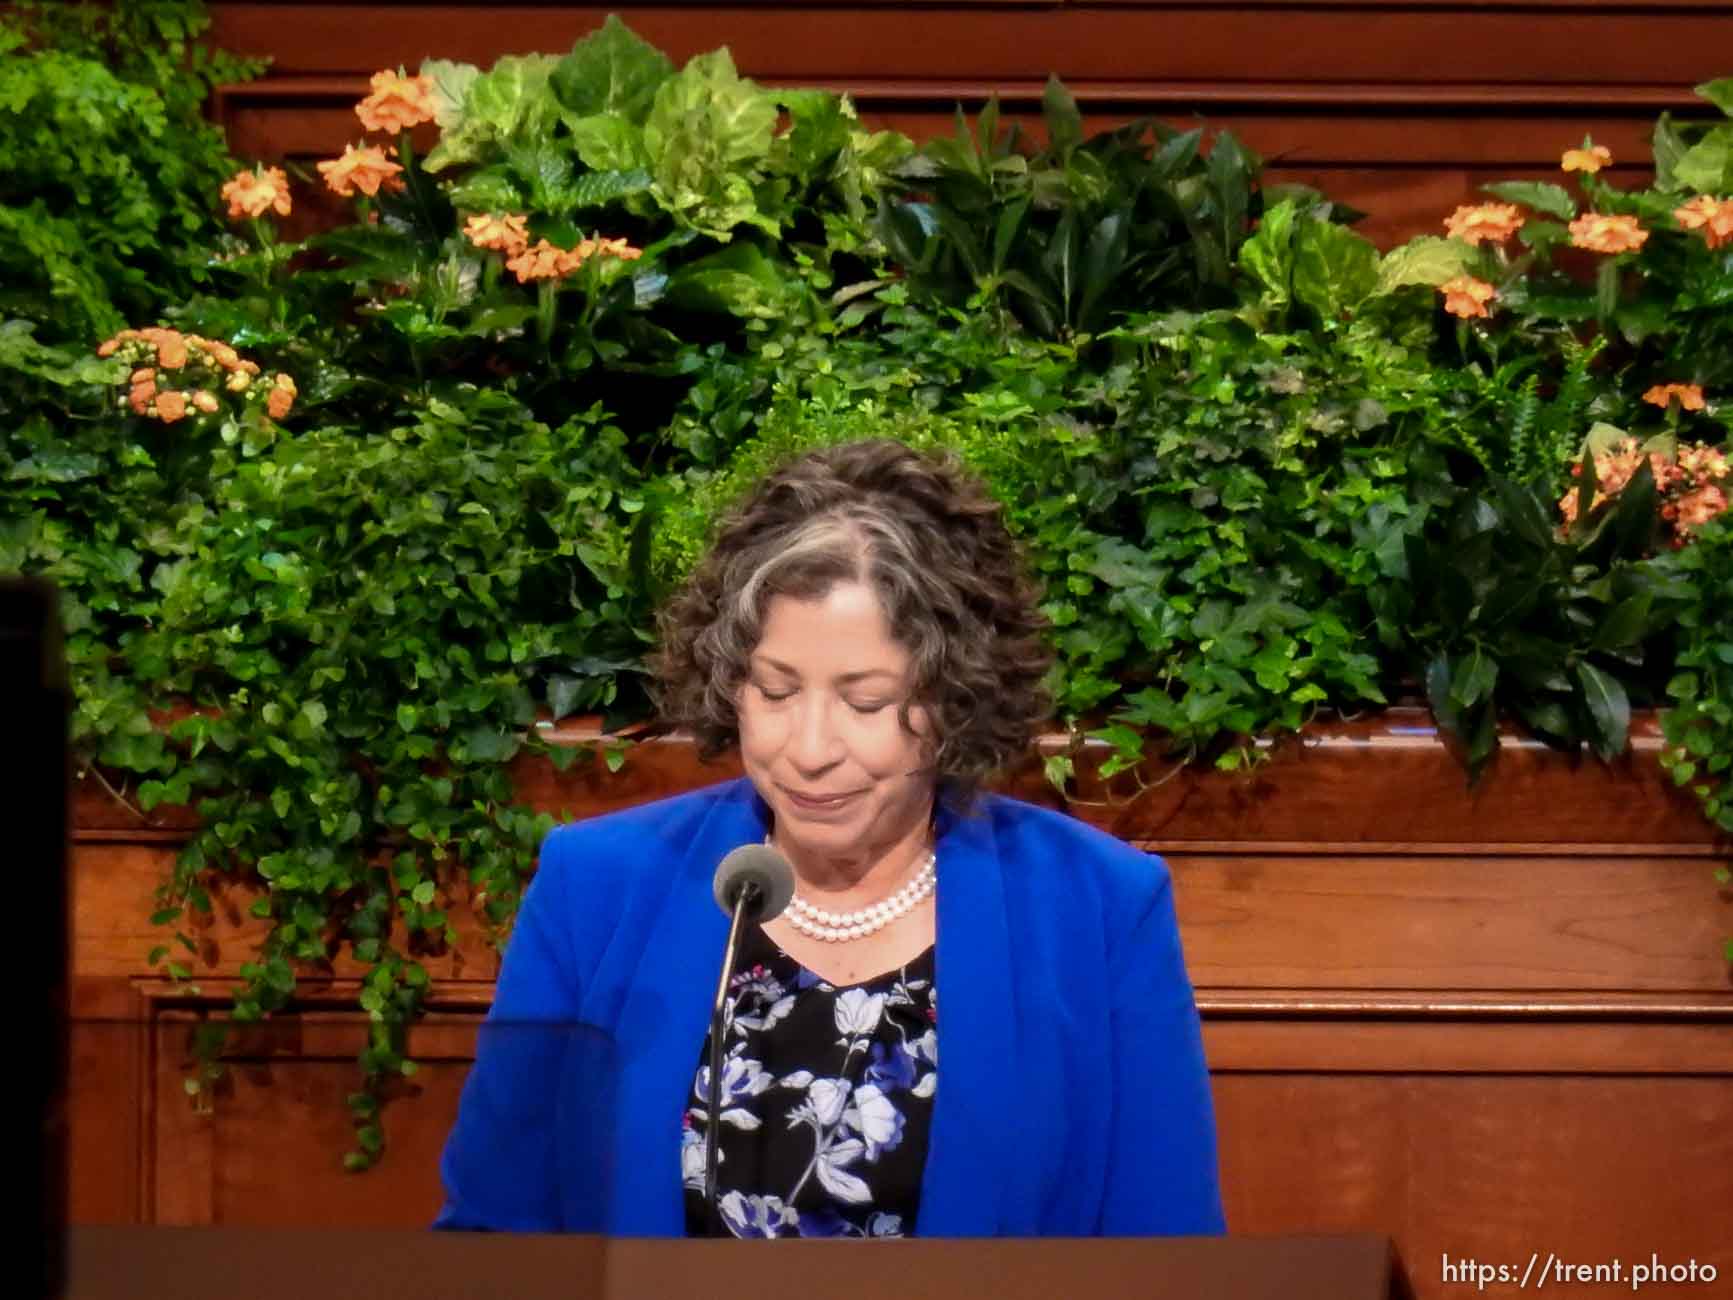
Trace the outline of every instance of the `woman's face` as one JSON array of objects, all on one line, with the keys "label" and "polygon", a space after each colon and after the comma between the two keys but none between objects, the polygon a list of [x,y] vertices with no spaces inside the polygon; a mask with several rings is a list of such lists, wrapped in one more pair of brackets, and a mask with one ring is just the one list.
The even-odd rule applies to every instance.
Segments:
[{"label": "woman's face", "polygon": [[[909,690],[909,654],[893,640],[876,596],[862,583],[839,583],[820,601],[774,597],[738,703],[741,751],[746,773],[774,812],[777,841],[788,850],[839,869],[865,867],[913,835],[924,834],[936,787],[922,740],[930,729],[925,709],[910,709],[910,723],[921,736],[910,736],[899,723],[896,707]],[[795,800],[794,795],[849,795],[833,808],[811,808]]]}]

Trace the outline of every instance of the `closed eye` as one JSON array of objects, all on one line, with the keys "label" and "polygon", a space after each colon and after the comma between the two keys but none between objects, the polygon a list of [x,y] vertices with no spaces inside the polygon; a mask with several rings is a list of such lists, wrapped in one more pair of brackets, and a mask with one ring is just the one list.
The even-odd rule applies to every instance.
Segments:
[{"label": "closed eye", "polygon": [[[794,692],[788,692],[781,694],[773,694],[760,684],[757,688],[764,699],[773,702],[779,702],[791,698]],[[873,714],[881,711],[888,706],[884,704],[868,707],[850,704],[857,713],[866,714]]]}]

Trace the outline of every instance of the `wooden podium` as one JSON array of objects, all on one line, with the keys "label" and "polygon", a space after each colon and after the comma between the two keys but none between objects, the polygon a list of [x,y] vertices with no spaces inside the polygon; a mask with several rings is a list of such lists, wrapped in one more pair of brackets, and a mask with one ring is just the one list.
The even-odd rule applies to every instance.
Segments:
[{"label": "wooden podium", "polygon": [[68,1229],[66,1300],[135,1300],[139,1297],[172,1297],[176,1300],[318,1300],[324,1296],[413,1297],[419,1300],[685,1300],[716,1295],[748,1296],[755,1300],[1076,1300],[1094,1296],[1216,1300],[1408,1300],[1411,1293],[1388,1238],[1367,1235],[1171,1238],[746,1242],[456,1233],[404,1230],[118,1227],[85,1226]]}]

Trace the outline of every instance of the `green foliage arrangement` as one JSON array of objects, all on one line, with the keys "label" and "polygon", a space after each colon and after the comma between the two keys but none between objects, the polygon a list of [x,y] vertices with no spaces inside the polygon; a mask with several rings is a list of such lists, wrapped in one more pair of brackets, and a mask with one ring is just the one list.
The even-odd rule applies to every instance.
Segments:
[{"label": "green foliage arrangement", "polygon": [[210,25],[202,2],[151,0],[115,7],[22,3],[0,16],[0,285],[0,316],[30,322],[46,344],[71,343],[80,351],[203,283],[210,244],[220,232],[209,197],[234,166],[220,132],[201,115],[213,87],[256,77],[264,63],[209,51],[196,40]]},{"label": "green foliage arrangement", "polygon": [[[0,264],[25,257],[6,231],[111,231],[115,269],[36,280],[0,305],[0,358],[41,418],[10,414],[0,462],[0,566],[60,583],[78,695],[72,742],[84,771],[137,811],[190,804],[201,820],[159,896],[163,969],[188,981],[215,881],[246,882],[267,934],[234,999],[239,1022],[289,1006],[304,975],[357,961],[371,1022],[348,1167],[367,1168],[384,1149],[381,1105],[414,1069],[403,1038],[467,913],[502,940],[551,819],[515,805],[508,764],[528,754],[565,767],[583,755],[544,740],[542,722],[597,711],[613,735],[648,719],[642,672],[658,600],[698,557],[720,510],[787,453],[882,433],[960,452],[999,497],[1045,584],[1062,724],[1115,747],[1105,772],[1142,771],[1151,756],[1239,769],[1317,714],[1425,697],[1478,779],[1507,717],[1561,748],[1621,753],[1632,706],[1665,707],[1668,769],[1733,830],[1733,626],[1724,495],[1728,334],[1733,327],[1733,125],[1657,126],[1654,186],[1506,186],[1432,236],[1380,253],[1325,195],[1260,183],[1261,162],[1233,137],[1139,123],[1091,137],[1062,85],[1047,87],[1045,143],[1027,148],[990,107],[928,146],[862,129],[845,97],[755,86],[720,49],[676,66],[613,18],[567,53],[381,71],[356,112],[366,137],[316,169],[356,219],[297,243],[277,233],[295,188],[277,168],[236,169],[188,117],[214,80],[250,69],[178,46],[199,32],[195,5],[142,6],[159,24],[88,29],[108,44],[91,152],[67,158],[10,131],[0,146],[36,169],[106,168],[64,212],[5,207]],[[0,26],[0,101],[54,122],[75,44],[44,53],[29,6]],[[194,1088],[221,1076],[219,1026]],[[168,135],[125,129],[153,101]],[[1075,749],[1048,762],[1056,786],[1072,780]],[[439,143],[420,156],[410,132],[431,121]],[[172,146],[180,171],[149,165]]]}]

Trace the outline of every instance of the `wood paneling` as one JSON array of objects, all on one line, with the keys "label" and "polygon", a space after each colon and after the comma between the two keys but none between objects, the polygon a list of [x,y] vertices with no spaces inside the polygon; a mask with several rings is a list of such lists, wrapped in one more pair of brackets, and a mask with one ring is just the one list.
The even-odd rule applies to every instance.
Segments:
[{"label": "wood paneling", "polygon": [[1050,72],[1066,80],[1094,130],[1148,113],[1182,127],[1198,119],[1234,131],[1270,162],[1270,179],[1313,183],[1370,214],[1361,229],[1383,247],[1438,228],[1443,216],[1491,180],[1556,175],[1558,154],[1588,133],[1613,149],[1618,183],[1642,184],[1653,120],[1662,109],[1690,116],[1705,111],[1690,87],[1733,72],[1733,3],[1642,0],[1447,0],[1154,4],[1141,0],[1087,4],[1000,3],[585,6],[457,4],[219,3],[214,36],[228,48],[274,56],[270,76],[224,95],[218,108],[239,151],[257,157],[304,159],[333,155],[360,132],[351,110],[373,70],[442,56],[485,65],[502,54],[565,50],[613,11],[678,62],[725,43],[742,72],[768,85],[813,86],[849,93],[867,125],[900,129],[919,139],[951,132],[955,104],[975,112],[990,94],[999,94],[1010,118],[1039,126],[1040,89]]},{"label": "wood paneling", "polygon": [[1522,1264],[1534,1250],[1573,1262],[1648,1261],[1652,1251],[1668,1262],[1714,1262],[1724,1280],[1733,1261],[1726,1244],[1723,1208],[1733,1196],[1733,1146],[1726,1077],[1668,1079],[1495,1074],[1407,1076],[1271,1072],[1216,1074],[1215,1087],[1229,1223],[1237,1233],[1281,1232],[1300,1222],[1319,1232],[1362,1230],[1371,1223],[1396,1238],[1418,1297],[1461,1295],[1469,1288],[1442,1282],[1441,1257]]},{"label": "wood paneling", "polygon": [[614,12],[677,62],[725,43],[742,73],[771,82],[893,77],[930,81],[1059,77],[1091,80],[1284,83],[1317,86],[1380,82],[1585,86],[1605,81],[1626,87],[1675,88],[1729,74],[1726,6],[1589,6],[1544,13],[1490,6],[1424,7],[1382,3],[1010,5],[543,6],[483,4],[218,3],[213,37],[227,49],[273,55],[276,74],[328,74],[416,64],[427,57],[455,57],[482,64],[506,54],[565,50]]}]

